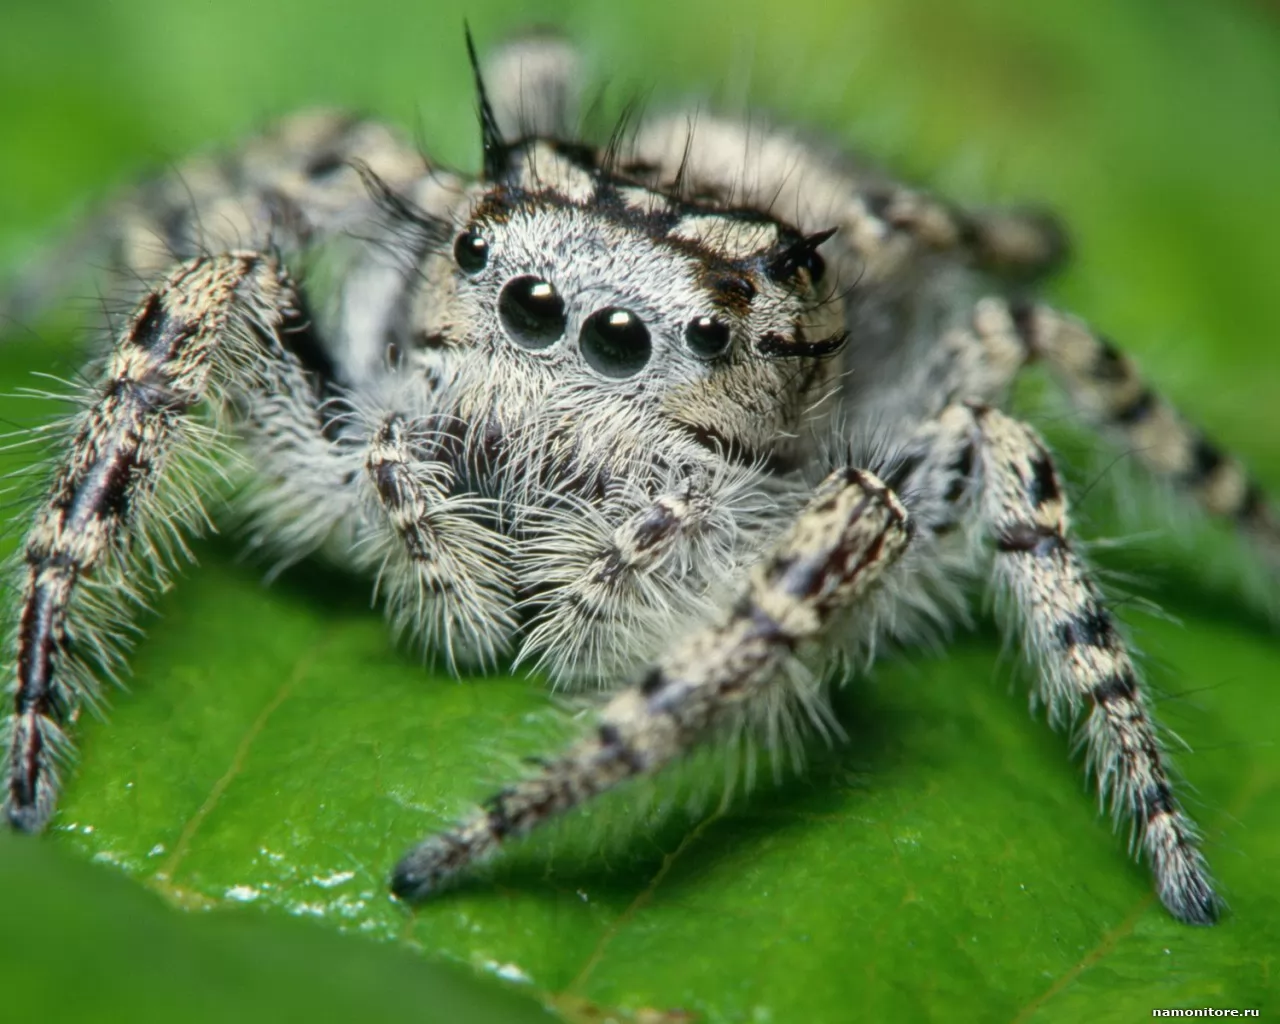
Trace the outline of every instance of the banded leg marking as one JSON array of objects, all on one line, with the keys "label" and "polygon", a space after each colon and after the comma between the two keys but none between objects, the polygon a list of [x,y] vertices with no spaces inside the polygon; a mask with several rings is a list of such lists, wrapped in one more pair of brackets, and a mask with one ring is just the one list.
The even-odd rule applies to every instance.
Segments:
[{"label": "banded leg marking", "polygon": [[1031,353],[1046,362],[1078,407],[1092,421],[1120,438],[1152,476],[1165,480],[1193,499],[1208,515],[1232,521],[1262,549],[1280,570],[1280,516],[1261,488],[1238,459],[1223,451],[1143,380],[1134,361],[1119,351],[1109,339],[1090,330],[1085,324],[1043,305],[1015,305],[1011,311]]},{"label": "banded leg marking", "polygon": [[236,253],[188,261],[142,301],[116,342],[94,400],[76,420],[67,453],[36,516],[15,569],[19,607],[9,648],[13,667],[13,711],[6,727],[4,815],[15,828],[38,831],[52,815],[59,783],[59,764],[71,750],[62,728],[78,705],[99,702],[97,675],[114,673],[122,661],[121,638],[131,634],[134,599],[163,583],[174,555],[185,555],[185,536],[207,525],[193,471],[216,444],[218,436],[185,415],[207,397],[219,408],[230,406],[279,364],[301,373],[278,339],[297,311],[293,287],[273,258],[255,253]]},{"label": "banded leg marking", "polygon": [[457,475],[447,459],[442,431],[434,430],[430,423],[392,412],[375,428],[368,442],[364,465],[375,509],[366,524],[373,534],[365,539],[380,564],[378,580],[394,625],[430,651],[440,651],[452,666],[465,661],[491,666],[504,651],[516,626],[511,612],[513,588],[504,561],[504,539],[488,526],[496,511],[477,495],[450,493]]},{"label": "banded leg marking", "polygon": [[723,623],[694,633],[648,671],[638,684],[618,694],[602,709],[595,733],[543,765],[538,775],[502,790],[487,802],[482,811],[419,845],[402,860],[392,877],[393,890],[404,899],[419,900],[430,896],[471,864],[496,851],[503,841],[520,835],[635,776],[660,770],[717,729],[748,711],[753,699],[760,697],[798,646],[817,637],[838,611],[856,605],[907,546],[910,534],[905,509],[874,476],[857,470],[840,470],[828,477],[775,550],[752,571],[747,586]]},{"label": "banded leg marking", "polygon": [[1066,501],[1052,461],[1034,431],[991,408],[974,407],[974,422],[981,440],[979,448],[983,521],[996,547],[995,580],[1009,598],[1009,612],[1038,671],[1038,690],[1054,723],[1072,723],[1089,707],[1083,730],[1089,768],[1104,801],[1118,821],[1127,818],[1135,823],[1135,844],[1146,853],[1161,901],[1176,918],[1191,924],[1210,924],[1217,919],[1220,904],[1197,844],[1197,831],[1174,797],[1163,754],[1131,656],[1098,587],[1069,543]]}]

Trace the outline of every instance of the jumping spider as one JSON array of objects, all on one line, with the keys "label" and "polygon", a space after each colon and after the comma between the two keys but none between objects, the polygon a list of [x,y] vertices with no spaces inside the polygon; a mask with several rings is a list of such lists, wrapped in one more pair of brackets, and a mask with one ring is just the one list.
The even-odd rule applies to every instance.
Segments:
[{"label": "jumping spider", "polygon": [[584,737],[403,858],[391,883],[402,898],[421,900],[507,841],[635,776],[654,772],[713,737],[745,728],[782,743],[804,722],[829,723],[822,681],[838,656],[864,662],[885,642],[912,643],[963,618],[969,589],[986,577],[998,588],[997,614],[1026,652],[1051,721],[1080,722],[1090,770],[1117,818],[1130,819],[1164,905],[1183,922],[1212,923],[1220,908],[1191,822],[1178,805],[1129,647],[1069,535],[1066,495],[1037,432],[1000,410],[1011,381],[1033,360],[1047,366],[1081,413],[1128,448],[1147,470],[1274,553],[1280,528],[1259,487],[1141,380],[1132,362],[1091,328],[1023,294],[1060,261],[1063,240],[1050,219],[1027,211],[962,211],[784,130],[685,113],[642,120],[598,149],[573,140],[575,56],[560,40],[529,37],[499,50],[478,80],[484,171],[477,181],[433,165],[384,125],[325,112],[294,117],[224,160],[198,159],[122,200],[106,220],[122,280],[148,282],[93,378],[14,567],[4,815],[18,830],[39,831],[53,815],[73,714],[101,701],[100,679],[118,669],[138,595],[162,584],[186,537],[202,529],[209,457],[227,445],[245,455],[257,484],[246,496],[251,540],[296,560],[322,547],[373,576],[393,623],[455,665],[532,662],[556,684],[618,687]]}]

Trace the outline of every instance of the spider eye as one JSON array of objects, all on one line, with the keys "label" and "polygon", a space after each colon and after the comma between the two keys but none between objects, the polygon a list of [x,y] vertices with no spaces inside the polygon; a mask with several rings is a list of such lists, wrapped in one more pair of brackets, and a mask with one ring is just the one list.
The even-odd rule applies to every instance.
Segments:
[{"label": "spider eye", "polygon": [[473,231],[467,231],[459,236],[455,242],[453,251],[455,259],[458,265],[466,274],[473,275],[479,273],[486,265],[488,260],[489,248],[487,240],[481,235]]},{"label": "spider eye", "polygon": [[645,365],[651,356],[652,346],[649,331],[641,319],[629,310],[616,307],[608,307],[592,313],[582,325],[579,341],[581,352],[589,365],[605,376],[619,379],[637,374]]},{"label": "spider eye", "polygon": [[702,316],[691,320],[686,327],[685,340],[691,351],[700,358],[709,359],[719,355],[725,351],[730,341],[730,328],[725,322],[708,316]]},{"label": "spider eye", "polygon": [[521,276],[511,280],[503,287],[498,300],[498,309],[501,320],[510,338],[520,346],[532,349],[547,348],[563,335],[566,322],[564,301],[550,282],[534,276]]},{"label": "spider eye", "polygon": [[826,262],[822,255],[815,251],[810,254],[807,264],[807,268],[809,272],[811,281],[815,285],[819,284],[825,275],[826,267]]}]

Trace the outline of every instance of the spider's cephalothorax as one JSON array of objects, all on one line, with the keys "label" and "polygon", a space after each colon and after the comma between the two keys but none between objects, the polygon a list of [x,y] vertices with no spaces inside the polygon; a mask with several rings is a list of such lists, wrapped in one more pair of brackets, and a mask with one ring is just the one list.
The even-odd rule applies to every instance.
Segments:
[{"label": "spider's cephalothorax", "polygon": [[[470,186],[455,213],[462,223],[430,232],[446,243],[422,253],[421,285],[407,293],[409,349],[395,354],[409,392],[428,387],[415,430],[448,480],[450,498],[476,501],[473,519],[493,535],[475,544],[508,551],[470,602],[433,601],[426,631],[454,657],[509,650],[540,657],[561,677],[609,680],[636,670],[684,606],[692,611],[712,582],[725,583],[767,523],[748,512],[755,478],[797,468],[805,457],[801,437],[836,381],[835,355],[846,339],[840,298],[820,289],[822,234],[807,237],[760,211],[695,204],[640,185],[580,148],[536,138],[504,146],[499,179]],[[716,543],[676,572],[638,573],[639,563],[656,567],[682,533]],[[634,520],[634,549],[614,550],[617,525]],[[633,619],[624,636],[618,628],[620,614]]]},{"label": "spider's cephalothorax", "polygon": [[[965,213],[781,131],[708,117],[653,118],[599,150],[571,139],[573,53],[557,39],[516,42],[496,55],[480,93],[485,173],[475,182],[430,165],[386,127],[329,113],[303,114],[223,161],[196,160],[120,202],[98,229],[128,281],[148,281],[71,424],[53,477],[13,567],[4,810],[14,827],[38,831],[53,815],[68,723],[118,665],[134,605],[118,595],[158,586],[185,535],[203,525],[204,458],[227,446],[248,455],[251,540],[292,560],[324,546],[355,570],[373,574],[394,625],[451,662],[534,661],[556,682],[616,688],[584,738],[406,856],[392,882],[400,896],[421,899],[508,840],[632,777],[654,772],[725,730],[759,729],[766,743],[794,737],[796,723],[827,721],[821,681],[836,652],[869,658],[885,640],[909,643],[964,617],[966,585],[987,576],[1001,592],[996,614],[1020,637],[1053,722],[1078,722],[1102,796],[1133,827],[1165,905],[1183,921],[1210,923],[1219,909],[1191,823],[1179,806],[1126,640],[1069,536],[1065,491],[1037,433],[1000,410],[1009,383],[1033,359],[1048,366],[1081,411],[1209,513],[1231,520],[1274,561],[1280,529],[1259,487],[1142,381],[1131,361],[1081,323],[1037,302],[1007,297],[1055,265],[1063,247],[1051,221],[1024,211]],[[14,296],[33,303],[47,283],[35,274]],[[289,268],[306,257],[305,288]]]}]

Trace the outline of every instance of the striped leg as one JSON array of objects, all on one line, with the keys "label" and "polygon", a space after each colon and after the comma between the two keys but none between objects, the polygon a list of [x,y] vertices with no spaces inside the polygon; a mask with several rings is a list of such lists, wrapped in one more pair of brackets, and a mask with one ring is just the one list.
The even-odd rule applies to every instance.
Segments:
[{"label": "striped leg", "polygon": [[1080,321],[1041,304],[1012,303],[1002,298],[986,297],[975,304],[969,323],[944,333],[920,365],[903,383],[870,392],[861,413],[869,425],[905,416],[926,421],[952,402],[969,401],[998,404],[1012,380],[1031,361],[1045,362],[1082,414],[1132,451],[1145,470],[1190,498],[1205,514],[1234,523],[1280,573],[1280,514],[1238,459],[1224,452],[1143,381],[1133,361]]},{"label": "striped leg", "polygon": [[[18,597],[9,639],[13,709],[4,727],[4,814],[12,826],[32,832],[43,827],[53,812],[59,783],[59,765],[71,748],[63,728],[81,704],[99,705],[98,677],[120,668],[122,639],[134,632],[131,615],[140,598],[163,584],[174,557],[185,554],[185,538],[207,524],[200,500],[201,468],[218,449],[218,433],[187,414],[203,401],[238,417],[254,409],[253,396],[267,390],[314,396],[314,381],[288,349],[290,329],[301,329],[294,288],[274,258],[256,253],[235,253],[185,262],[145,298],[120,335],[86,409],[74,420],[68,448],[18,558],[10,591]],[[295,433],[319,432],[318,411],[299,398]]]},{"label": "striped leg", "polygon": [[109,265],[115,273],[110,293],[121,289],[129,300],[142,296],[138,284],[156,281],[178,262],[198,255],[240,249],[300,246],[373,219],[376,205],[354,164],[364,165],[395,192],[407,191],[428,173],[428,166],[413,145],[385,126],[335,110],[309,110],[286,118],[230,153],[196,155],[138,188],[126,191],[72,236],[27,264],[14,280],[0,282],[0,332],[14,322],[30,322],[71,293],[91,265]]},{"label": "striped leg", "polygon": [[1089,765],[1104,800],[1117,819],[1133,819],[1136,843],[1147,856],[1161,901],[1176,918],[1189,923],[1210,924],[1220,910],[1192,824],[1174,797],[1164,759],[1131,656],[1094,580],[1069,543],[1066,502],[1050,457],[1033,430],[992,409],[974,405],[969,423],[979,439],[980,517],[997,550],[994,573],[1013,624],[1022,631],[1022,647],[1037,665],[1039,692],[1054,723],[1075,721],[1085,708],[1090,708],[1084,729]]},{"label": "striped leg", "polygon": [[849,254],[849,266],[839,275],[845,288],[889,281],[917,262],[921,254],[945,252],[1007,279],[1029,280],[1045,276],[1061,264],[1068,250],[1064,232],[1049,215],[1038,211],[1013,209],[968,211],[895,181],[857,161],[814,148],[811,141],[766,125],[693,112],[657,118],[641,124],[624,167],[627,172],[661,188],[692,196],[713,196],[725,202],[773,210],[806,232],[840,229],[825,252]]},{"label": "striped leg", "polygon": [[400,897],[416,901],[431,895],[469,865],[494,852],[506,839],[523,835],[544,822],[637,775],[655,772],[692,748],[720,727],[741,720],[771,692],[798,646],[815,638],[839,611],[856,605],[906,547],[910,536],[905,511],[894,495],[869,473],[842,469],[826,479],[774,552],[755,568],[745,589],[720,625],[695,632],[659,660],[637,685],[618,694],[602,709],[595,732],[543,766],[537,775],[500,791],[475,815],[421,843],[396,867],[391,886]]},{"label": "striped leg", "polygon": [[365,518],[367,548],[378,568],[378,586],[385,597],[393,625],[430,651],[440,652],[452,668],[461,663],[492,666],[507,646],[516,626],[510,610],[514,602],[503,538],[485,524],[495,513],[491,504],[472,494],[449,494],[457,476],[443,452],[443,433],[431,422],[390,413],[374,428],[367,444],[364,465],[373,508]]},{"label": "striped leg", "polygon": [[1259,484],[1251,479],[1240,461],[1221,450],[1143,380],[1134,362],[1122,353],[1105,337],[1093,332],[1085,324],[1042,305],[1018,305],[1010,310],[1032,355],[1047,363],[1075,403],[1091,420],[1124,443],[1151,474],[1181,490],[1211,516],[1235,522],[1280,571],[1280,518]]},{"label": "striped leg", "polygon": [[638,493],[619,498],[616,517],[612,507],[541,510],[525,527],[531,539],[521,551],[521,590],[533,595],[526,604],[535,611],[524,636],[518,661],[529,659],[557,681],[576,679],[594,686],[629,674],[644,664],[681,623],[704,618],[707,588],[732,581],[744,528],[764,503],[751,492],[749,473],[695,473],[652,496]]}]

